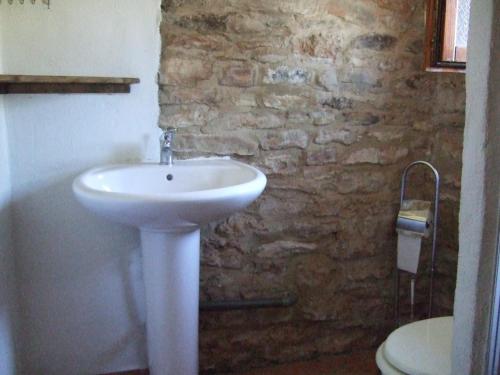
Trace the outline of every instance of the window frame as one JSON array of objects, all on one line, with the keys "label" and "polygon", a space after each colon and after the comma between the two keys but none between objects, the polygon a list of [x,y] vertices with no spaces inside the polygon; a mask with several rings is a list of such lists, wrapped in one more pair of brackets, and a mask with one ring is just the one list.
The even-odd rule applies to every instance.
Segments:
[{"label": "window frame", "polygon": [[442,56],[453,56],[457,53],[464,53],[463,49],[454,51],[448,47],[454,43],[456,20],[456,12],[457,0],[427,0],[426,21],[425,63],[424,69],[428,71],[445,72],[455,72],[464,73],[466,68],[466,63],[457,61],[447,61]]}]

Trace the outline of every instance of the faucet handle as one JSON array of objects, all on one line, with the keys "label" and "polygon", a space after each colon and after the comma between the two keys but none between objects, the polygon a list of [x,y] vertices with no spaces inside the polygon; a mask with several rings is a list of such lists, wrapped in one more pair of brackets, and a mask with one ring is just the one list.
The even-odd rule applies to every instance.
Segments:
[{"label": "faucet handle", "polygon": [[162,133],[160,136],[160,142],[165,143],[171,143],[177,131],[177,128],[172,127],[168,127],[165,131],[164,129]]}]

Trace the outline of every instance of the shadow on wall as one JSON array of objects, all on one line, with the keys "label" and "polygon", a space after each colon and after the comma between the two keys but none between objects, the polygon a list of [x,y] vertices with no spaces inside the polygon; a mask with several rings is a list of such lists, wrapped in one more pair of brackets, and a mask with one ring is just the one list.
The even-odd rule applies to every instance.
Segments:
[{"label": "shadow on wall", "polygon": [[14,349],[15,347],[15,322],[14,317],[16,313],[15,308],[15,290],[14,267],[10,237],[10,230],[9,219],[10,207],[7,205],[0,205],[0,359],[0,374],[15,374],[15,367],[16,361]]},{"label": "shadow on wall", "polygon": [[[21,193],[14,191],[13,209],[14,239],[18,261],[18,276],[21,299],[21,336],[26,373],[64,373],[73,372],[96,373],[114,370],[129,360],[131,367],[146,363],[144,324],[145,320],[139,238],[137,230],[108,222],[91,214],[78,204],[72,193],[72,182],[78,173],[73,173],[58,181],[53,179]],[[112,161],[140,159],[140,150],[137,146],[124,145],[113,152]],[[88,363],[89,368],[82,368],[81,363]]]},{"label": "shadow on wall", "polygon": [[[143,138],[142,147],[137,143],[124,143],[120,145],[115,145],[108,161],[108,163],[123,163],[127,162],[129,163],[138,162],[143,158],[142,152],[147,146],[149,143],[149,138],[146,134]],[[159,145],[158,147],[158,155],[159,153]]]}]

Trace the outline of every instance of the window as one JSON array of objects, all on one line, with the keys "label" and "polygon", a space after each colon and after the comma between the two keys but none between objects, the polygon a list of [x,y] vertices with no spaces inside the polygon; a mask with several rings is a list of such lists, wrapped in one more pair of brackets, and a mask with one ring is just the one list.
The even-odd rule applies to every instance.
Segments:
[{"label": "window", "polygon": [[425,60],[425,66],[427,70],[434,71],[464,71],[467,58],[467,38],[469,26],[470,4],[472,0],[427,0],[426,37]]}]

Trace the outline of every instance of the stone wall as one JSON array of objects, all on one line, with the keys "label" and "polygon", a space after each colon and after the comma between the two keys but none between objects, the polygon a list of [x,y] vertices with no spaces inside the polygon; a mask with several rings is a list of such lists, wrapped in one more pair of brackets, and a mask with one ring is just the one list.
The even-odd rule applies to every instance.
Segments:
[{"label": "stone wall", "polygon": [[[203,229],[201,291],[202,299],[228,299],[279,296],[288,291],[298,295],[298,303],[291,308],[238,312],[204,312],[201,316],[201,369],[220,372],[377,346],[391,328],[395,253],[394,222],[398,207],[400,174],[406,164],[418,158],[432,161],[442,173],[443,183],[436,300],[438,313],[451,313],[457,253],[457,223],[465,92],[463,75],[423,73],[424,0],[165,0],[163,4],[162,57],[159,77],[161,114],[160,126],[178,126],[177,148],[179,156],[228,155],[261,168],[268,175],[268,188],[250,209]],[[416,193],[432,185],[429,177],[416,175]]]}]

